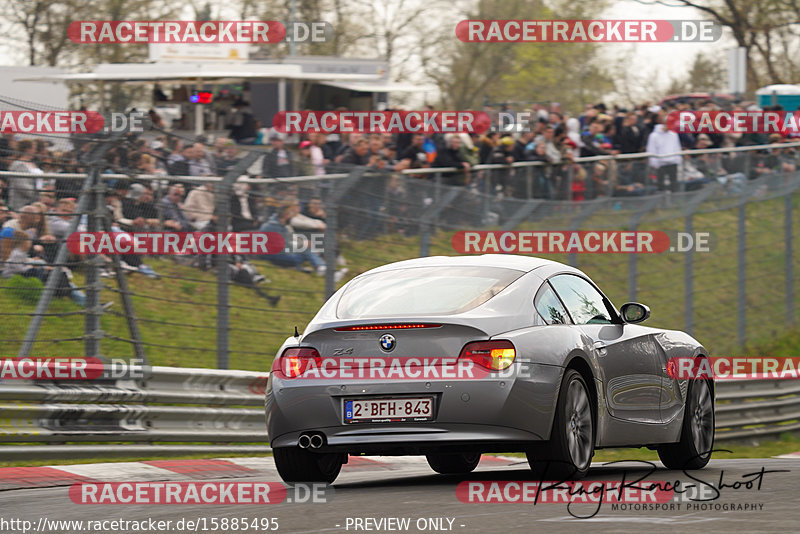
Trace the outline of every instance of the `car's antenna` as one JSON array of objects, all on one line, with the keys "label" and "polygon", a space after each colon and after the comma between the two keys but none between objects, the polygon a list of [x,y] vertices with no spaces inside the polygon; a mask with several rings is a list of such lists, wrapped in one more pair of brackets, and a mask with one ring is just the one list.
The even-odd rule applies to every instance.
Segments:
[{"label": "car's antenna", "polygon": [[298,331],[298,329],[296,325],[295,324],[294,331],[294,337],[299,337],[300,335]]}]

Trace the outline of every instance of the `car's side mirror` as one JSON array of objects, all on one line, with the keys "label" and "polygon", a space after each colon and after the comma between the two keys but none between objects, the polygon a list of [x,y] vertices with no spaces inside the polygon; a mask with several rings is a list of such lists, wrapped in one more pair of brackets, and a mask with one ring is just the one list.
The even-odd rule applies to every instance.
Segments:
[{"label": "car's side mirror", "polygon": [[642,322],[650,317],[650,310],[648,306],[635,302],[627,302],[620,309],[621,316],[625,323],[633,324]]}]

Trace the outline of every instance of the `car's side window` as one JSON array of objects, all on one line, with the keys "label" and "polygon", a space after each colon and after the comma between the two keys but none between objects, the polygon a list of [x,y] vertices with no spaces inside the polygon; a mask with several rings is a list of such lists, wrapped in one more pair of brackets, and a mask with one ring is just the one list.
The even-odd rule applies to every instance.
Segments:
[{"label": "car's side window", "polygon": [[611,314],[606,306],[602,294],[586,280],[578,276],[569,274],[553,276],[549,281],[568,311],[575,324],[609,324],[613,322]]},{"label": "car's side window", "polygon": [[564,307],[548,283],[545,282],[536,295],[534,299],[534,304],[537,311],[542,318],[548,325],[557,324],[571,324],[570,319]]}]

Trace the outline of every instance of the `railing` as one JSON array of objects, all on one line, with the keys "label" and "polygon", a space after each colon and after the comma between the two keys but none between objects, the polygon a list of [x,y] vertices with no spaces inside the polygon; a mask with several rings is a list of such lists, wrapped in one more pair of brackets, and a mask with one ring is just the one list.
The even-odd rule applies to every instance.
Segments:
[{"label": "railing", "polygon": [[[101,458],[117,456],[247,452],[253,454],[268,453],[263,402],[267,373],[162,367],[151,367],[142,379],[111,381],[97,384],[56,382],[6,381],[0,384],[0,461],[28,459],[94,457]],[[800,386],[791,380],[751,381],[718,381],[716,385],[717,441],[756,439],[800,429]]]}]

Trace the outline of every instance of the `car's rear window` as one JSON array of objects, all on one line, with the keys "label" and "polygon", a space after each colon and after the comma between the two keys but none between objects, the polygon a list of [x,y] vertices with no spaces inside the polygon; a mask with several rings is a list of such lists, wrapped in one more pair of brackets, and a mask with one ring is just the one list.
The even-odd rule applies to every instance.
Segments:
[{"label": "car's rear window", "polygon": [[371,274],[353,281],[342,296],[337,307],[337,317],[342,319],[426,315],[448,315],[466,312],[486,302],[525,273],[521,271],[507,268],[470,266],[452,267],[420,267],[387,271]]}]

